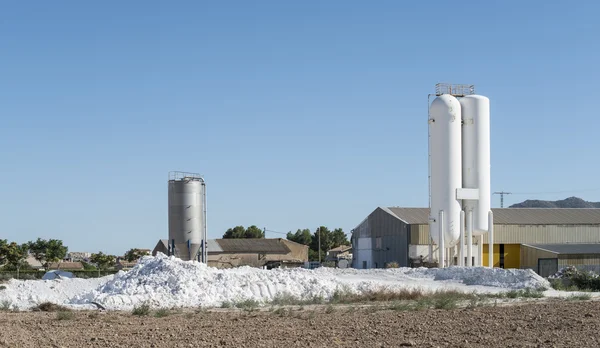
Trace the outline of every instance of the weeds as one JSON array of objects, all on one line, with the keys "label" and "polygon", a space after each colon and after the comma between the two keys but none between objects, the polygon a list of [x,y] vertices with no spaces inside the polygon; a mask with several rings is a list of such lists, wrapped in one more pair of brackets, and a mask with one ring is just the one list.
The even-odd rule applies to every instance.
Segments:
[{"label": "weeds", "polygon": [[5,290],[7,287],[4,285],[0,285],[0,291],[3,290]]},{"label": "weeds", "polygon": [[132,315],[141,316],[147,316],[150,312],[150,307],[149,305],[144,303],[138,306],[135,306],[132,311]]},{"label": "weeds", "polygon": [[3,311],[9,311],[11,308],[12,302],[8,300],[4,300],[0,305],[0,310]]},{"label": "weeds", "polygon": [[326,307],[325,312],[325,313],[330,314],[334,312],[335,310],[334,306],[330,304]]},{"label": "weeds", "polygon": [[505,293],[505,297],[512,299],[519,298],[543,298],[544,296],[543,291],[542,291],[535,289],[527,288],[523,290],[512,290],[508,292]]},{"label": "weeds", "polygon": [[259,305],[259,302],[255,300],[251,299],[245,299],[247,300],[240,301],[236,303],[235,302],[235,307],[243,309],[247,311],[252,311],[256,309]]},{"label": "weeds", "polygon": [[225,301],[221,303],[220,308],[231,308],[233,307],[233,303],[232,303],[228,301]]},{"label": "weeds", "polygon": [[272,299],[271,304],[279,306],[288,305],[298,305],[303,306],[301,305],[321,304],[325,302],[324,297],[316,295],[310,298],[304,299],[299,298],[289,293],[279,293]]},{"label": "weeds", "polygon": [[60,320],[70,320],[74,318],[74,313],[70,311],[58,311],[56,315],[57,319]]},{"label": "weeds", "polygon": [[49,302],[44,302],[42,303],[37,305],[30,309],[33,311],[53,312],[64,311],[69,311],[66,307]]},{"label": "weeds", "polygon": [[567,300],[572,301],[584,301],[591,300],[591,298],[592,298],[590,294],[578,294],[576,295],[572,295],[568,297],[567,296]]},{"label": "weeds", "polygon": [[162,318],[170,315],[171,314],[169,309],[165,308],[159,308],[159,309],[155,311],[154,316],[158,318]]}]

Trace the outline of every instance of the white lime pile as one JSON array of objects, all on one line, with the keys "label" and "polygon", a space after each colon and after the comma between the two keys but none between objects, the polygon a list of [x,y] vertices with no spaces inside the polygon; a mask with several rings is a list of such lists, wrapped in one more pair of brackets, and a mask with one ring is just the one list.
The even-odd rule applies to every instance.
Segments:
[{"label": "white lime pile", "polygon": [[278,295],[285,294],[300,298],[321,297],[328,300],[338,289],[355,293],[384,289],[396,290],[405,288],[420,289],[427,292],[442,289],[450,289],[467,292],[491,293],[515,289],[549,287],[548,282],[530,270],[513,270],[453,267],[442,269],[410,268],[364,270],[323,268],[309,270],[300,268],[266,270],[248,267],[229,269],[216,269],[194,261],[184,261],[160,254],[155,257],[144,257],[132,270],[97,279],[72,279],[25,281],[11,280],[5,290],[0,291],[0,304],[9,303],[19,309],[28,309],[37,304],[47,301],[76,308],[91,308],[91,302],[98,302],[110,310],[128,310],[142,303],[147,303],[154,307],[210,307],[219,306],[224,302],[235,302],[251,299],[265,304]]}]

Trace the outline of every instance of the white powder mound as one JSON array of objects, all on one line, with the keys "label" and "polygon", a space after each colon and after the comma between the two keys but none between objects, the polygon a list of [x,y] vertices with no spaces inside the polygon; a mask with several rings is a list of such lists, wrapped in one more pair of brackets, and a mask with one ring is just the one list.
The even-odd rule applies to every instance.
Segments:
[{"label": "white powder mound", "polygon": [[71,279],[40,281],[11,281],[5,290],[0,291],[0,302],[9,301],[19,309],[28,309],[39,303],[47,301],[76,308],[92,308],[91,301],[99,302],[109,310],[129,310],[142,303],[147,303],[154,307],[208,307],[219,306],[224,302],[234,302],[250,299],[265,303],[270,301],[277,295],[286,294],[301,298],[322,297],[327,300],[338,290],[356,293],[382,289],[396,290],[406,288],[416,288],[426,291],[450,289],[468,292],[498,292],[510,289],[549,287],[548,282],[529,270],[513,270],[453,267],[442,269],[412,268],[356,270],[346,269],[320,268],[315,270],[300,269],[282,269],[266,270],[248,267],[221,270],[193,261],[184,261],[160,254],[155,257],[145,257],[130,271],[96,279]]}]

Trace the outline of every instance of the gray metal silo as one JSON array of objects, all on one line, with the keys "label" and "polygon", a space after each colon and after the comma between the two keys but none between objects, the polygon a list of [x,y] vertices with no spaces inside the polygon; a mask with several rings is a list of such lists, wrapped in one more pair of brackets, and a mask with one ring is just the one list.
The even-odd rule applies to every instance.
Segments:
[{"label": "gray metal silo", "polygon": [[203,243],[206,246],[207,235],[206,230],[206,187],[205,182],[202,176],[196,173],[176,172],[170,172],[168,184],[168,209],[169,231],[169,254],[184,260],[189,260],[193,259],[206,262],[207,258],[206,247],[202,247]]}]

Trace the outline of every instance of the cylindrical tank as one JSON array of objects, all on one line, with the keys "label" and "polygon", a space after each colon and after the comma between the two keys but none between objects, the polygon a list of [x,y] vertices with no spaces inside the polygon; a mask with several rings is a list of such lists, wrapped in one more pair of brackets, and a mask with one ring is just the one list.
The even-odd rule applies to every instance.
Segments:
[{"label": "cylindrical tank", "polygon": [[488,225],[488,214],[491,208],[490,161],[490,103],[488,97],[477,95],[468,95],[460,99],[462,118],[463,122],[462,137],[463,159],[463,188],[475,188],[479,189],[479,201],[465,200],[463,205],[465,211],[473,210],[473,234],[476,235],[487,233]]},{"label": "cylindrical tank", "polygon": [[176,180],[169,180],[168,189],[168,209],[169,231],[169,246],[174,240],[176,251],[175,256],[185,260],[196,259],[204,234],[204,193],[205,187],[203,179],[199,177],[186,177]]},{"label": "cylindrical tank", "polygon": [[439,244],[439,230],[438,217],[440,211],[444,211],[444,247],[449,248],[457,244],[460,234],[460,219],[461,203],[456,198],[456,189],[462,187],[461,148],[461,105],[455,97],[447,94],[442,94],[434,99],[430,107],[430,117],[429,122],[430,132],[431,198],[431,204],[430,219],[436,219],[431,224],[430,232],[434,242]]}]

